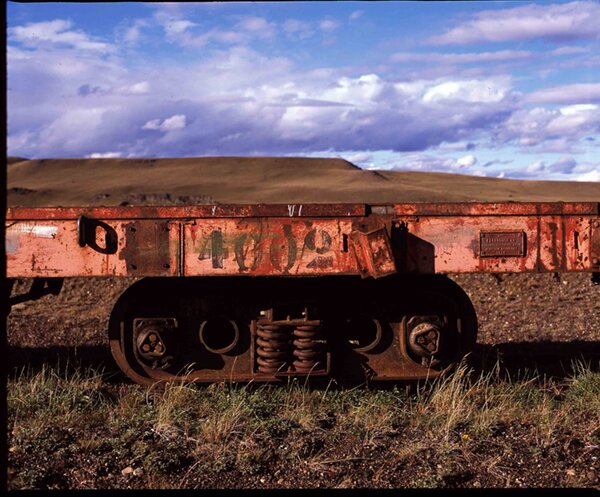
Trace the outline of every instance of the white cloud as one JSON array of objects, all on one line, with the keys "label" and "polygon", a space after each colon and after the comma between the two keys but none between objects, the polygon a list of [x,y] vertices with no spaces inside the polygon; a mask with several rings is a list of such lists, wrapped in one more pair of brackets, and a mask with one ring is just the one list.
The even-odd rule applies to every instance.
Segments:
[{"label": "white cloud", "polygon": [[350,21],[354,21],[358,19],[364,15],[364,11],[360,10],[356,10],[351,13],[349,17]]},{"label": "white cloud", "polygon": [[253,34],[261,38],[270,38],[274,36],[276,32],[275,24],[267,21],[266,19],[261,17],[250,16],[244,18],[236,24],[237,29]]},{"label": "white cloud", "polygon": [[396,170],[410,170],[428,172],[449,172],[482,176],[486,176],[486,173],[482,169],[473,167],[478,163],[476,156],[470,155],[458,158],[448,158],[422,153],[414,153],[412,154],[396,154],[391,162],[394,165],[389,169]]},{"label": "white cloud", "polygon": [[[597,135],[600,124],[600,108],[580,98],[590,87],[570,86],[524,96],[515,91],[508,76],[466,76],[404,77],[374,70],[361,72],[354,68],[322,67],[310,71],[296,67],[288,57],[267,56],[243,45],[202,51],[203,57],[192,62],[164,61],[158,66],[143,58],[132,67],[125,58],[109,57],[98,51],[76,52],[69,44],[34,47],[9,38],[8,144],[10,154],[29,156],[89,156],[96,154],[183,156],[214,154],[301,154],[321,150],[354,150],[345,156],[366,166],[376,162],[368,157],[379,149],[407,153],[406,163],[422,170],[445,170],[474,174],[486,170],[490,176],[499,172],[477,163],[481,142],[535,151],[542,147],[559,152],[565,160],[546,159],[545,171],[561,174],[572,167],[571,174],[589,173],[568,160],[583,142],[591,151],[597,144],[586,139]],[[257,35],[263,18],[235,18],[231,23],[247,22],[231,39],[226,31],[199,31],[200,26],[182,22],[170,31],[179,37],[177,43],[211,43],[218,39],[231,41]],[[289,22],[276,26],[277,32],[298,38],[305,32],[321,33],[317,23]],[[538,106],[531,109],[521,107],[526,98],[548,99],[568,93],[579,97],[557,102],[564,104],[560,109]],[[483,52],[484,58],[507,58],[520,52]],[[437,146],[442,158],[422,153]],[[60,33],[67,24],[46,28]]]},{"label": "white cloud", "polygon": [[104,152],[102,153],[96,152],[90,154],[85,157],[90,158],[118,158],[122,157],[123,154],[120,152]]},{"label": "white cloud", "polygon": [[516,40],[545,39],[556,40],[595,39],[600,38],[600,24],[598,20],[600,16],[600,4],[596,2],[578,1],[562,4],[532,4],[504,9],[487,10],[476,13],[472,19],[463,23],[441,35],[432,37],[429,41],[433,44],[465,44],[485,42],[498,42]]},{"label": "white cloud", "polygon": [[341,24],[337,21],[330,19],[325,19],[321,21],[320,20],[319,27],[320,29],[325,32],[332,32],[336,30],[340,25]]},{"label": "white cloud", "polygon": [[139,95],[144,95],[150,93],[151,88],[148,80],[140,82],[125,86],[120,88],[118,91],[124,94]]},{"label": "white cloud", "polygon": [[197,24],[188,20],[168,19],[163,25],[167,34],[171,36],[175,36],[181,34],[185,32],[190,28],[196,26]]},{"label": "white cloud", "polygon": [[560,113],[567,116],[575,115],[597,110],[599,109],[599,105],[589,104],[577,104],[569,106],[563,107],[559,109]]},{"label": "white cloud", "polygon": [[477,160],[475,156],[471,155],[467,155],[465,156],[460,158],[456,160],[456,164],[458,168],[472,168],[477,162]]},{"label": "white cloud", "polygon": [[540,103],[575,103],[585,103],[597,101],[600,102],[600,83],[578,83],[576,84],[564,85],[541,89],[528,94],[526,98],[527,102]]},{"label": "white cloud", "polygon": [[149,27],[149,22],[144,19],[139,19],[134,21],[133,25],[126,28],[122,34],[122,39],[125,43],[130,45],[138,43],[142,37],[142,28]]},{"label": "white cloud", "polygon": [[508,118],[495,132],[497,140],[502,143],[516,141],[526,147],[542,147],[545,152],[549,151],[568,153],[578,142],[586,137],[595,135],[600,126],[600,109],[586,106],[581,107],[576,105],[564,107],[560,109],[549,109],[542,107],[537,107],[530,109],[523,108],[515,111]]},{"label": "white cloud", "polygon": [[575,177],[575,181],[586,182],[600,182],[600,167],[583,174],[579,175]]},{"label": "white cloud", "polygon": [[507,94],[508,88],[505,82],[486,80],[469,80],[467,81],[450,81],[441,83],[430,88],[423,96],[423,102],[434,102],[444,100],[457,100],[474,103],[478,102],[483,103],[488,103],[499,102],[505,98]]},{"label": "white cloud", "polygon": [[158,130],[164,132],[172,131],[182,129],[186,127],[186,116],[181,114],[177,114],[179,115],[174,115],[161,121],[160,119],[151,120],[145,123],[142,127],[142,129],[153,130]]},{"label": "white cloud", "polygon": [[296,38],[301,40],[306,39],[312,36],[315,32],[310,23],[296,19],[287,19],[282,23],[282,28],[284,32],[288,37],[292,38]]},{"label": "white cloud", "polygon": [[556,56],[570,55],[588,53],[591,51],[588,47],[578,46],[564,46],[553,50],[550,53],[551,55]]},{"label": "white cloud", "polygon": [[49,45],[66,46],[77,50],[88,51],[108,52],[114,50],[110,44],[94,40],[82,31],[71,30],[72,21],[57,19],[52,21],[29,23],[24,26],[19,26],[8,28],[8,35],[10,40],[22,43],[27,46],[48,48]]},{"label": "white cloud", "polygon": [[544,171],[546,168],[544,161],[540,160],[536,160],[528,166],[527,165],[526,172],[529,173],[538,173]]}]

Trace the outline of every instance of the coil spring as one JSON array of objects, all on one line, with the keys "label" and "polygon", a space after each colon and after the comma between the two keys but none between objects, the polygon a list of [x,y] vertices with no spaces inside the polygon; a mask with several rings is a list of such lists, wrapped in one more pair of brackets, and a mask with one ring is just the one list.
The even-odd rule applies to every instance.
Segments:
[{"label": "coil spring", "polygon": [[326,359],[326,351],[320,327],[316,325],[302,325],[296,327],[293,331],[294,338],[293,343],[294,347],[293,354],[295,358],[293,362],[296,371],[302,373],[309,373],[316,369],[321,369],[325,367]]},{"label": "coil spring", "polygon": [[291,346],[289,333],[284,326],[269,324],[257,324],[257,346],[256,351],[257,355],[258,371],[265,373],[275,373],[285,371],[287,367],[290,356],[290,352]]}]

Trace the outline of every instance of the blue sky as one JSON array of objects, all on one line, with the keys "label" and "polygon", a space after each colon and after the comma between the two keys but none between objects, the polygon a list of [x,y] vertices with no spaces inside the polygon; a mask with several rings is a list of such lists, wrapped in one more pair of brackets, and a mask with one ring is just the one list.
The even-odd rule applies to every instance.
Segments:
[{"label": "blue sky", "polygon": [[8,111],[8,153],[26,157],[182,157],[212,155],[291,155],[343,157],[365,168],[453,172],[498,177],[600,181],[600,1],[561,2],[468,2],[70,3],[7,3]]}]

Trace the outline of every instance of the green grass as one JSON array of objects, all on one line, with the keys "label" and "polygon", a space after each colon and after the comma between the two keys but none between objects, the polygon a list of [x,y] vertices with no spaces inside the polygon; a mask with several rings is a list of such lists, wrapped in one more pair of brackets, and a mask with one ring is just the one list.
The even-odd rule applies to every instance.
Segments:
[{"label": "green grass", "polygon": [[[477,375],[462,365],[455,374],[408,389],[401,386],[383,389],[370,387],[344,388],[331,384],[325,388],[310,388],[302,381],[291,381],[286,385],[172,384],[159,388],[108,384],[103,371],[90,368],[59,374],[57,368],[45,367],[40,371],[19,371],[8,380],[9,488],[189,488],[212,487],[356,487],[547,486],[597,486],[600,433],[600,374],[589,365],[578,364],[572,377],[557,382],[530,374],[513,380],[500,373],[500,368]],[[128,467],[136,473],[121,474]]]}]

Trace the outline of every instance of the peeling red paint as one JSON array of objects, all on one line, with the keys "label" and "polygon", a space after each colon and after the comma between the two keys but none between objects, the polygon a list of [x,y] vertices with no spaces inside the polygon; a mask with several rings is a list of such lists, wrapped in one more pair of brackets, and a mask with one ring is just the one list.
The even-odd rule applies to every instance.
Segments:
[{"label": "peeling red paint", "polygon": [[[7,210],[7,276],[12,277],[139,275],[158,276],[249,275],[282,275],[305,276],[353,274],[378,277],[396,272],[417,273],[561,271],[598,271],[599,234],[599,203],[510,203],[431,203],[372,206],[361,204],[220,205],[147,207],[55,208],[11,208]],[[524,252],[481,254],[481,235],[506,232],[523,232]],[[83,214],[95,231],[81,247],[77,221]],[[143,231],[134,236],[126,230],[136,226]]]}]

